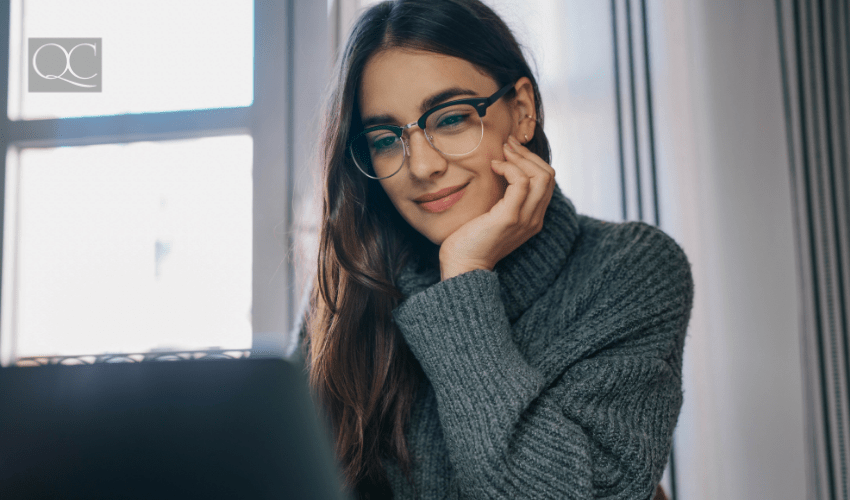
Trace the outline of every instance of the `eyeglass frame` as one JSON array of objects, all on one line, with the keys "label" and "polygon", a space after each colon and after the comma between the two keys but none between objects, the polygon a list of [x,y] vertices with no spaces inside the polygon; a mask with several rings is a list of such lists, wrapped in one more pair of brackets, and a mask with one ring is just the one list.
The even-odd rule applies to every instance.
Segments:
[{"label": "eyeglass frame", "polygon": [[[475,148],[468,152],[456,154],[446,153],[438,149],[433,143],[430,136],[425,129],[427,120],[430,115],[442,109],[456,105],[469,104],[477,111],[479,118],[484,118],[487,109],[516,86],[516,82],[506,85],[488,97],[459,99],[439,104],[429,109],[417,120],[406,125],[402,126],[387,124],[369,127],[360,132],[348,141],[347,151],[358,170],[370,179],[379,180],[391,177],[400,171],[404,164],[404,158],[409,156],[409,147],[404,140],[403,133],[407,129],[417,126],[422,130],[428,142],[435,150],[444,155],[451,156],[464,156],[470,154],[476,150],[483,139],[483,119],[482,123],[482,136]],[[398,169],[390,175],[382,177],[374,177],[364,172],[355,159],[352,149],[354,142],[362,136],[376,130],[388,130],[394,133],[402,142],[403,156]]]}]

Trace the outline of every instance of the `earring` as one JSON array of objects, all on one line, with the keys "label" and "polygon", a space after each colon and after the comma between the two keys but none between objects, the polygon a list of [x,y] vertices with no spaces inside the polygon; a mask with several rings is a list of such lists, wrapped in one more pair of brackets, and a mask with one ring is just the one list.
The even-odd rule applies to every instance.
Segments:
[{"label": "earring", "polygon": [[524,137],[527,143],[529,140],[529,139],[527,135],[528,134],[524,134]]}]

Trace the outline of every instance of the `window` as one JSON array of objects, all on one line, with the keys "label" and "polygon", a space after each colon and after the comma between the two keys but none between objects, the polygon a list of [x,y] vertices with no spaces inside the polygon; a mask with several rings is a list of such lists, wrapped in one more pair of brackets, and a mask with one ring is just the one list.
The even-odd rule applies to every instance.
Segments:
[{"label": "window", "polygon": [[[175,3],[165,0],[146,2],[15,0],[2,9],[1,39],[10,64],[0,64],[0,77],[8,83],[8,93],[0,97],[3,112],[0,162],[5,166],[0,324],[0,363],[7,365],[25,358],[61,363],[61,358],[190,350],[221,350],[246,355],[258,337],[281,340],[291,321],[293,271],[289,262],[293,154],[289,152],[292,91],[288,84],[292,75],[292,3],[193,0]],[[102,92],[28,92],[29,38],[100,38]],[[49,70],[59,52],[49,55],[42,62]]]},{"label": "window", "polygon": [[249,134],[183,140],[153,141],[52,148],[23,148],[7,157],[7,189],[15,194],[6,199],[7,261],[3,333],[16,342],[8,347],[11,357],[184,350],[213,347],[237,349],[251,348],[251,170],[252,142]]},{"label": "window", "polygon": [[[104,0],[76,0],[69,2],[50,0],[15,0],[11,13],[8,115],[12,120],[56,118],[250,106],[253,98],[253,2],[249,0],[184,1],[152,0],[141,2],[112,2]],[[103,89],[96,93],[28,92],[28,62],[27,40],[34,37],[101,37]],[[46,47],[37,55],[41,70],[61,73],[66,61],[57,47]],[[71,56],[72,60],[85,54],[78,53]]]}]

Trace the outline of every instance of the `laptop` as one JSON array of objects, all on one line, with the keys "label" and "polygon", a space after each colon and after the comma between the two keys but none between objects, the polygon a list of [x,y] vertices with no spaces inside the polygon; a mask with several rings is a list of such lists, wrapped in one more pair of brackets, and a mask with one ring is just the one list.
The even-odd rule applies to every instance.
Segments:
[{"label": "laptop", "polygon": [[107,363],[79,366],[0,367],[0,498],[122,499],[205,498],[345,499],[324,422],[310,399],[305,377],[295,365],[283,359],[244,359]]}]

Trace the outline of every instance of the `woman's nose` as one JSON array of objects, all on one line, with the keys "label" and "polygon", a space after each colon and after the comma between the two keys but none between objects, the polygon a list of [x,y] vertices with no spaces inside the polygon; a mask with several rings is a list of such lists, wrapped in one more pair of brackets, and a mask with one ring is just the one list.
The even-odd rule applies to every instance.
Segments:
[{"label": "woman's nose", "polygon": [[437,150],[433,148],[422,130],[408,131],[408,145],[407,149],[408,153],[408,169],[411,176],[422,179],[428,179],[440,174],[447,169],[447,161]]}]

